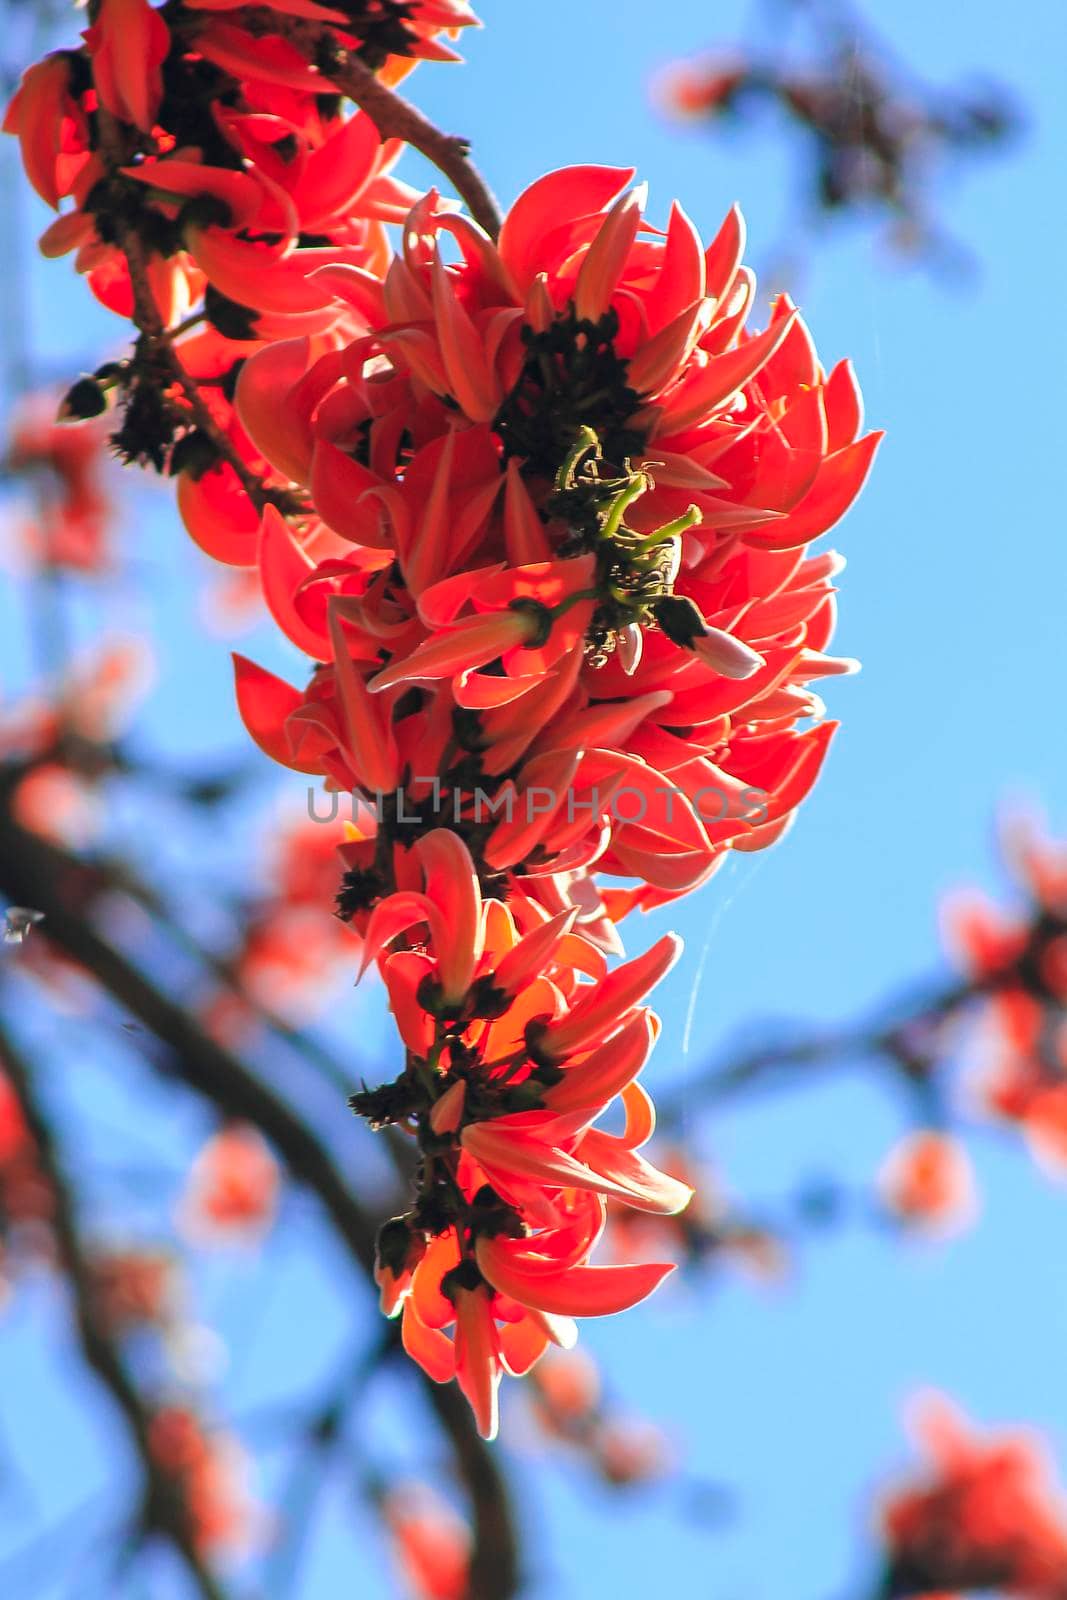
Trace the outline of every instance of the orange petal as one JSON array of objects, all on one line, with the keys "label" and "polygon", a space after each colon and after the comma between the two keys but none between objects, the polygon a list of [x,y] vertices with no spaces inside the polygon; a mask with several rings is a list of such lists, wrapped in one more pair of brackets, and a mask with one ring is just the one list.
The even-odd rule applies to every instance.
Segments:
[{"label": "orange petal", "polygon": [[649,1296],[674,1269],[674,1264],[646,1263],[634,1265],[595,1267],[573,1267],[558,1273],[529,1273],[523,1269],[527,1263],[502,1240],[480,1239],[476,1247],[478,1265],[488,1281],[501,1292],[509,1295],[521,1303],[551,1314],[577,1317],[615,1314],[630,1308]]},{"label": "orange petal", "polygon": [[273,760],[300,771],[317,772],[317,767],[304,767],[292,761],[284,728],[287,717],[303,703],[303,695],[289,684],[239,654],[233,654],[238,709],[246,729],[256,744]]}]

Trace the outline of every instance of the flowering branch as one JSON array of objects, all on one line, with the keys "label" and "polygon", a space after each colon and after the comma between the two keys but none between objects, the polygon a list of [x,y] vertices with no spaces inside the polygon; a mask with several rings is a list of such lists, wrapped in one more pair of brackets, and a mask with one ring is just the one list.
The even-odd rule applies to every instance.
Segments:
[{"label": "flowering branch", "polygon": [[[219,385],[232,436],[304,492],[316,519],[298,531],[204,466],[151,412],[130,427],[130,453],[176,472],[183,520],[201,549],[232,566],[258,565],[271,617],[317,667],[303,691],[237,657],[238,706],[252,738],[271,759],[357,795],[373,819],[345,840],[339,910],[382,975],[404,1047],[404,1071],[349,1101],[371,1126],[411,1138],[418,1153],[410,1208],[381,1229],[374,1268],[386,1314],[401,1315],[403,1346],[438,1386],[455,1377],[486,1439],[496,1435],[498,1385],[577,1337],[576,1316],[615,1314],[646,1299],[673,1269],[670,1262],[592,1265],[609,1200],[673,1217],[693,1192],[640,1155],[653,1123],[640,1076],[659,1027],[644,1001],[680,953],[673,934],[614,968],[622,917],[697,889],[731,847],[756,851],[778,840],[815,781],[833,731],[814,685],[856,665],[829,654],[837,557],[802,552],[839,519],[860,489],[876,450],[848,362],[826,371],[792,305],[780,298],[760,334],[744,329],[755,291],[736,210],[707,248],[677,205],[666,232],[650,228],[627,168],[581,166],[546,175],[517,199],[505,225],[466,153],[384,85],[418,56],[450,57],[437,35],[473,20],[463,0],[362,13],[347,30],[244,10],[237,24],[130,0],[104,0],[82,57],[31,68],[9,115],[34,181],[47,199],[71,192],[70,163],[55,159],[56,112],[76,124],[79,159],[96,160],[87,86],[112,116],[102,154],[111,185],[79,196],[47,243],[109,249],[125,204],[142,223],[139,303],[157,254],[175,294],[203,295],[208,324],[194,368]],[[471,215],[405,189],[388,171],[399,140],[420,149],[454,182]],[[271,104],[292,131],[264,145],[261,119]],[[272,1109],[257,1102],[245,1114],[285,1146]],[[621,1136],[594,1126],[617,1098],[626,1110]],[[397,256],[382,229],[391,221],[403,229]],[[129,49],[131,17],[146,48]],[[290,1148],[298,1176],[308,1151]]]},{"label": "flowering branch", "polygon": [[759,123],[760,102],[777,107],[776,127],[796,129],[803,159],[799,211],[781,244],[787,262],[795,256],[797,235],[847,215],[884,223],[884,241],[896,255],[921,259],[955,278],[971,274],[976,266],[970,250],[942,230],[930,208],[931,178],[940,168],[993,153],[1021,134],[1023,118],[1014,93],[998,83],[942,89],[924,81],[846,0],[790,0],[791,21],[807,36],[807,48],[798,52],[795,34],[781,27],[778,9],[755,2],[751,18],[765,37],[759,48],[748,42],[678,60],[660,75],[656,96],[671,116],[715,128]]},{"label": "flowering branch", "polygon": [[51,1222],[60,1260],[74,1297],[75,1322],[85,1358],[120,1408],[139,1458],[145,1482],[143,1515],[145,1528],[163,1535],[177,1552],[202,1600],[225,1600],[225,1592],[197,1548],[179,1483],[160,1468],[151,1448],[152,1412],[138,1391],[108,1331],[94,1292],[91,1270],[82,1246],[75,1203],[47,1115],[37,1095],[30,1067],[7,1033],[0,1027],[0,1065],[17,1098],[52,1200]]}]

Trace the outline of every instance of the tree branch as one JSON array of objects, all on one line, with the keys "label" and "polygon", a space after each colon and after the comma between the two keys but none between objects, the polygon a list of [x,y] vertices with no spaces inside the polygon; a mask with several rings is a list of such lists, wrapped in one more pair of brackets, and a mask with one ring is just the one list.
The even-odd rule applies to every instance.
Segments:
[{"label": "tree branch", "polygon": [[146,1527],[165,1536],[181,1559],[199,1595],[205,1600],[225,1600],[226,1593],[198,1551],[179,1484],[161,1469],[152,1452],[150,1440],[151,1409],[141,1397],[102,1318],[94,1291],[90,1266],[81,1242],[76,1207],[47,1115],[36,1094],[31,1068],[0,1026],[0,1064],[16,1096],[36,1150],[37,1161],[50,1189],[53,1204],[52,1223],[59,1258],[74,1296],[74,1318],[84,1356],[122,1412],[141,1465],[145,1483],[144,1511]]},{"label": "tree branch", "polygon": [[992,991],[1010,976],[993,974],[982,983],[966,979],[895,1004],[877,1017],[830,1032],[802,1034],[795,1027],[788,1038],[734,1053],[718,1063],[703,1068],[659,1102],[660,1124],[675,1125],[695,1103],[709,1106],[777,1079],[792,1080],[796,1073],[838,1067],[861,1060],[879,1061],[915,1082],[928,1075],[929,1064],[920,1048],[923,1037],[949,1024],[979,994]]},{"label": "tree branch", "polygon": [[[0,891],[13,902],[43,912],[46,937],[83,968],[172,1052],[174,1070],[181,1081],[231,1117],[253,1123],[275,1147],[294,1180],[316,1193],[351,1256],[366,1276],[373,1274],[376,1225],[344,1181],[324,1145],[291,1108],[236,1057],[205,1033],[193,1018],[167,997],[148,977],[106,939],[68,902],[63,887],[82,876],[85,867],[65,850],[28,831],[6,814],[0,816]],[[519,1582],[517,1541],[506,1484],[489,1449],[477,1434],[469,1409],[455,1385],[438,1386],[425,1378],[425,1394],[449,1440],[471,1504],[474,1535],[469,1600],[510,1600]]]}]

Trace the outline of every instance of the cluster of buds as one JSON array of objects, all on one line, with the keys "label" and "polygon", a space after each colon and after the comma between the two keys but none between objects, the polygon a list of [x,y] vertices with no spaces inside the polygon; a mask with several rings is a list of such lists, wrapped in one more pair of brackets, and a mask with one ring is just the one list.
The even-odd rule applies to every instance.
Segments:
[{"label": "cluster of buds", "polygon": [[1038,1440],[1021,1432],[984,1438],[975,1436],[953,1407],[940,1396],[929,1396],[916,1411],[915,1429],[929,1462],[926,1473],[885,1498],[880,1520],[888,1564],[881,1593],[889,1600],[910,1596],[996,1590],[1026,1600],[1063,1600],[1067,1593],[1067,1503],[1054,1482],[1052,1468]]},{"label": "cluster of buds", "polygon": [[[280,44],[257,14],[167,7],[167,23],[140,0],[105,0],[87,40],[94,118],[64,91],[59,142],[28,79],[11,114],[36,177],[78,185],[79,207],[58,228],[132,273],[124,301],[143,332],[139,358],[113,378],[127,396],[121,450],[170,464],[191,536],[218,561],[255,570],[269,615],[309,662],[300,687],[237,658],[237,702],[251,736],[272,759],[354,798],[338,907],[382,977],[406,1056],[397,1080],[353,1097],[357,1113],[413,1135],[419,1149],[412,1208],[381,1231],[378,1272],[385,1311],[402,1315],[404,1346],[435,1381],[458,1379],[486,1436],[495,1432],[500,1374],[526,1372],[550,1344],[572,1345],[577,1316],[613,1313],[644,1299],[671,1270],[663,1261],[591,1265],[610,1200],[654,1215],[680,1212],[691,1192],[641,1155],[655,1119],[639,1078],[660,1025],[643,1001],[679,953],[673,936],[620,966],[619,921],[702,886],[732,850],[760,850],[781,838],[818,775],[832,733],[817,686],[856,664],[829,654],[840,558],[808,549],[848,508],[864,482],[879,436],[863,432],[860,391],[847,361],[826,371],[794,306],[779,297],[762,332],[747,327],[757,297],[736,209],[707,248],[677,204],[663,232],[648,222],[632,170],[583,165],[548,174],[519,197],[496,234],[432,190],[412,199],[385,170],[396,154],[363,119],[322,102],[333,59],[291,61],[311,10],[353,49],[336,17],[300,0],[300,25],[279,19]],[[157,43],[131,61],[108,53],[101,21],[116,4],[141,18]],[[439,2],[354,9],[423,20],[422,43],[470,14]],[[184,332],[162,280],[201,298],[208,325]],[[162,404],[178,433],[147,447],[130,427]],[[143,270],[145,217],[163,217],[155,289]],[[72,140],[89,174],[71,179],[59,149]],[[610,1135],[594,1124],[619,1099],[624,1131]],[[127,145],[120,165],[110,159],[117,123]],[[188,125],[162,138],[179,101]],[[394,256],[384,224],[401,225]]]},{"label": "cluster of buds", "polygon": [[979,1025],[989,1063],[978,1089],[985,1110],[1024,1132],[1037,1157],[1060,1174],[1067,1168],[1067,850],[1021,819],[1005,831],[1004,854],[1026,902],[1023,912],[1007,911],[973,893],[950,901],[946,918],[950,939],[979,1007]]}]

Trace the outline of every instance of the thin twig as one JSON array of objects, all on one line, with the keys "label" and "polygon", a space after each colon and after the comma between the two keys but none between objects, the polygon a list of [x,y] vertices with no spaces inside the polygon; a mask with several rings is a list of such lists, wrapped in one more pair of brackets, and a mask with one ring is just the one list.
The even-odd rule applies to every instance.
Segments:
[{"label": "thin twig", "polygon": [[156,920],[165,932],[178,946],[205,966],[215,979],[226,987],[258,1024],[268,1029],[299,1055],[345,1099],[360,1087],[359,1081],[316,1039],[291,1024],[270,1006],[251,994],[242,979],[235,961],[210,949],[180,921],[174,910],[127,864],[108,863],[104,869],[113,887],[126,895]]},{"label": "thin twig", "polygon": [[[256,1023],[274,1035],[346,1100],[362,1084],[317,1037],[291,1024],[279,1013],[249,991],[233,958],[221,955],[206,946],[183,922],[159,892],[148,885],[129,863],[106,859],[93,859],[94,890],[101,895],[119,891],[152,916],[167,937],[206,968],[236,998]],[[395,1129],[383,1129],[379,1144],[384,1144],[396,1171],[405,1182],[411,1178],[413,1158],[409,1141]]]}]

